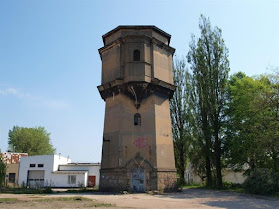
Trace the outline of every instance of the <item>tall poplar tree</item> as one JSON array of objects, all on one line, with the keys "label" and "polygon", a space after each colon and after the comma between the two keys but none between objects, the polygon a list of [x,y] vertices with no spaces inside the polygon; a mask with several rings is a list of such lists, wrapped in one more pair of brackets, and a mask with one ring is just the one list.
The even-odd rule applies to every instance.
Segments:
[{"label": "tall poplar tree", "polygon": [[178,171],[180,179],[180,183],[183,184],[186,182],[184,177],[189,148],[189,145],[191,140],[192,128],[191,123],[192,119],[191,112],[191,105],[190,101],[191,91],[192,90],[191,85],[191,77],[186,67],[186,63],[184,59],[177,59],[174,64],[173,70],[174,76],[174,85],[176,85],[176,90],[170,102],[171,113],[172,125],[172,130],[174,143],[174,147],[176,167]]},{"label": "tall poplar tree", "polygon": [[199,26],[201,34],[196,43],[195,35],[192,36],[192,40],[190,44],[190,49],[187,56],[190,65],[193,72],[193,87],[195,91],[195,101],[197,108],[196,123],[199,124],[200,132],[200,138],[203,142],[204,146],[204,154],[206,165],[207,186],[213,184],[211,170],[212,166],[215,165],[216,170],[217,184],[218,187],[222,187],[222,176],[221,171],[222,167],[221,162],[221,151],[223,134],[222,132],[224,117],[224,111],[226,107],[226,92],[229,68],[228,51],[223,41],[221,29],[217,27],[213,28],[211,26],[210,20],[202,15],[201,14]]}]

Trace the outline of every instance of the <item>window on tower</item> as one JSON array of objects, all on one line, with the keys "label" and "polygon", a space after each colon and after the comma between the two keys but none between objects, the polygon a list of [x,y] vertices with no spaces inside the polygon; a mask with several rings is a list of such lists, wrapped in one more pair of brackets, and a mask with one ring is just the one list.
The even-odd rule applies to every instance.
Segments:
[{"label": "window on tower", "polygon": [[138,113],[137,112],[134,116],[134,125],[139,125],[140,127],[141,123],[141,115]]},{"label": "window on tower", "polygon": [[133,61],[140,61],[140,51],[136,49],[135,51],[134,49],[134,56],[133,59],[134,57]]}]

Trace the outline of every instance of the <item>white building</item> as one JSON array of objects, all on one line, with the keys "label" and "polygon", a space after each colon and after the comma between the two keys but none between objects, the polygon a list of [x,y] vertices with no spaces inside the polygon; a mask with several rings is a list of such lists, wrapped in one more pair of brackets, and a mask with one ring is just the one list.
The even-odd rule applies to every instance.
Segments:
[{"label": "white building", "polygon": [[[243,175],[248,168],[248,165],[244,165],[242,170],[240,171],[234,171],[233,169],[225,168],[222,171],[222,177],[223,181],[229,182],[237,184],[242,184],[245,180],[247,177]],[[186,183],[190,184],[191,183],[196,183],[198,184],[203,183],[202,178],[196,173],[192,167],[191,163],[189,163],[185,171],[185,179]],[[206,177],[204,173],[203,179],[206,180]]]},{"label": "white building", "polygon": [[63,157],[59,155],[39,155],[35,156],[23,157],[20,162],[19,171],[19,176],[18,181],[19,185],[24,185],[32,187],[77,187],[98,186],[99,182],[99,174],[100,164],[86,163],[71,163],[71,159]]}]

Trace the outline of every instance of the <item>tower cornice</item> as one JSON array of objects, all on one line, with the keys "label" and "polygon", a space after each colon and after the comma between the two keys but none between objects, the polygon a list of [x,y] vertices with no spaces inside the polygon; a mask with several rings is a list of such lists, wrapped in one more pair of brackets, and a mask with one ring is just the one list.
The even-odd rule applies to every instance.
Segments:
[{"label": "tower cornice", "polygon": [[[124,83],[123,79],[118,79],[104,84],[97,87],[104,102],[107,98],[115,96],[121,93],[124,94],[134,100],[135,100],[137,106],[138,105],[139,105],[142,100],[146,98],[153,93],[158,94],[161,96],[171,99],[176,88],[177,87],[173,85],[165,82],[156,78],[152,79],[151,78],[151,83],[145,82],[132,82]],[[133,88],[134,94],[130,89]],[[139,91],[136,90],[139,89]]]}]

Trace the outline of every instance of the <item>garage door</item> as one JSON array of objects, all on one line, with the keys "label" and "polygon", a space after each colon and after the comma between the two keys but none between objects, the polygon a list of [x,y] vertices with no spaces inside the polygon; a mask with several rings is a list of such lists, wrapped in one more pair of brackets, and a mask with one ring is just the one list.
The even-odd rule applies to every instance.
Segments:
[{"label": "garage door", "polygon": [[36,171],[32,170],[31,172],[29,169],[28,174],[28,186],[32,188],[34,188],[43,187],[44,185],[44,175],[45,171]]}]

